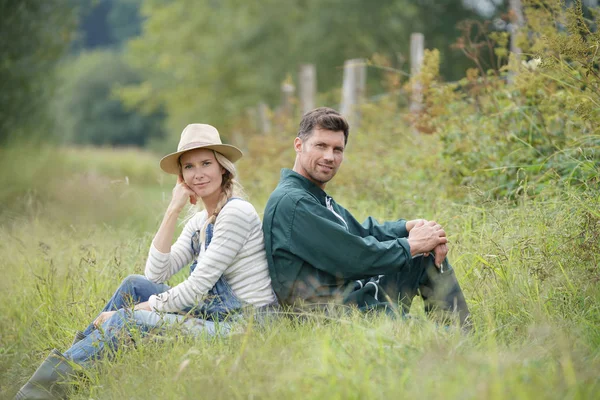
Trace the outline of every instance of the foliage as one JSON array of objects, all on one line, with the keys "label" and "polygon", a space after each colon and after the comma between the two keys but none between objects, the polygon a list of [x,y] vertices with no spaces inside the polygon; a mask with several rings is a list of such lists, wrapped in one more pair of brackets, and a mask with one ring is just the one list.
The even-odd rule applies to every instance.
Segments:
[{"label": "foliage", "polygon": [[25,132],[35,135],[27,139],[47,139],[49,133],[53,132],[46,106],[53,97],[54,82],[51,75],[55,64],[71,41],[75,22],[75,14],[70,0],[34,1],[26,0],[22,1],[0,0],[0,51],[1,55],[0,70],[0,144]]},{"label": "foliage", "polygon": [[[595,187],[598,183],[600,159],[600,76],[598,70],[598,54],[599,33],[589,28],[590,21],[583,18],[581,7],[576,5],[565,9],[558,4],[538,8],[533,0],[524,10],[527,22],[521,33],[519,45],[524,50],[524,58],[520,59],[512,55],[508,67],[486,70],[478,63],[478,68],[467,71],[467,76],[457,84],[443,85],[439,84],[438,61],[430,52],[421,75],[413,80],[424,85],[424,110],[417,120],[417,124],[439,132],[444,142],[445,169],[455,184],[476,186],[496,196],[511,196],[540,193],[549,182],[558,181],[561,186],[570,185]],[[497,34],[490,36],[498,46],[496,53],[502,57],[507,42],[506,36]],[[477,60],[477,45],[467,46],[464,39],[459,44],[472,59]],[[549,25],[549,19],[557,22]]]},{"label": "foliage", "polygon": [[139,14],[139,10],[142,0],[120,0],[115,1],[107,17],[108,24],[111,29],[110,36],[116,43],[123,44],[130,38],[138,36],[141,32],[141,28],[142,22]]},{"label": "foliage", "polygon": [[142,21],[139,14],[139,10],[142,0],[78,0],[78,36],[72,44],[72,53],[88,50],[113,48],[120,48],[130,38],[139,35]]},{"label": "foliage", "polygon": [[[430,44],[439,46],[447,57],[446,70],[455,75],[464,65],[453,57],[448,47],[457,21],[472,14],[457,4],[456,0],[414,2],[405,0],[379,0],[376,6],[364,0],[308,0],[244,2],[238,0],[169,2],[153,0],[143,3],[142,14],[145,19],[141,36],[130,41],[128,48],[129,62],[143,72],[144,81],[137,85],[131,85],[120,93],[127,104],[143,110],[153,110],[163,105],[169,117],[169,131],[176,135],[188,121],[208,121],[215,125],[229,128],[233,120],[243,116],[247,107],[255,107],[261,100],[273,105],[279,102],[281,84],[290,73],[294,76],[300,63],[315,63],[317,70],[319,91],[324,93],[341,86],[342,74],[340,69],[346,59],[361,57],[367,58],[376,53],[384,54],[396,68],[406,68],[410,32],[422,31]],[[370,87],[380,88],[380,70],[373,69],[369,71]],[[332,105],[340,101],[337,96]]]},{"label": "foliage", "polygon": [[63,63],[60,73],[62,85],[54,103],[58,126],[63,135],[64,141],[70,143],[100,145],[132,145],[143,146],[153,139],[160,138],[162,134],[161,125],[163,117],[159,111],[151,115],[143,115],[135,111],[126,109],[119,99],[112,93],[114,87],[139,82],[139,75],[126,64],[118,53],[108,50],[98,50],[89,52],[84,52]]}]

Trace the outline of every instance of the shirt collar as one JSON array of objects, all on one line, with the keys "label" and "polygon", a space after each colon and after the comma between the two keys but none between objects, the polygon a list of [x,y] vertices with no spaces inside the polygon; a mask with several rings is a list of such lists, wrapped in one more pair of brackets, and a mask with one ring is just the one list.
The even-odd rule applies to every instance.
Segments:
[{"label": "shirt collar", "polygon": [[323,205],[327,196],[326,192],[316,185],[311,181],[305,177],[298,173],[290,169],[284,168],[281,172],[280,182],[291,181],[298,182],[302,187],[322,201]]}]

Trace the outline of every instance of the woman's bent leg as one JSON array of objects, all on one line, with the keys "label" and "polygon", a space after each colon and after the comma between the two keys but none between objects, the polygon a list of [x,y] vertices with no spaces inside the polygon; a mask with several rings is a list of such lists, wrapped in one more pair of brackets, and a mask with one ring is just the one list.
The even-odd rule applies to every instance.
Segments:
[{"label": "woman's bent leg", "polygon": [[[167,329],[176,327],[180,328],[182,333],[189,334],[197,337],[202,336],[207,336],[226,335],[232,330],[232,324],[242,316],[238,314],[232,316],[225,321],[215,321],[198,318],[191,318],[180,314],[160,313],[143,310],[138,310],[133,313],[133,317],[135,324],[139,327],[143,326],[152,329]],[[145,329],[144,332],[146,332],[150,329]]]},{"label": "woman's bent leg", "polygon": [[131,329],[134,328],[143,335],[152,330],[161,330],[171,327],[180,326],[183,332],[198,336],[226,335],[231,331],[231,324],[227,322],[216,322],[193,318],[187,318],[183,315],[153,312],[144,310],[133,311],[123,308],[116,312],[113,316],[103,323],[101,329],[96,329],[84,339],[76,343],[64,353],[64,357],[84,367],[89,362],[104,356],[105,350],[116,351],[121,344],[131,342]]},{"label": "woman's bent leg", "polygon": [[[158,294],[163,292],[169,289],[169,286],[165,284],[159,284],[152,282],[142,275],[130,275],[125,278],[101,312],[110,311],[114,311],[142,302],[147,301],[151,295]],[[93,323],[91,323],[84,331],[82,335],[87,336],[95,330]]]},{"label": "woman's bent leg", "polygon": [[94,330],[82,340],[76,343],[63,354],[66,358],[80,365],[85,366],[88,362],[102,357],[106,350],[116,351],[120,344],[130,342],[130,329],[135,327],[144,333],[153,327],[149,326],[138,326],[132,316],[134,312],[129,309],[121,308],[107,320],[102,324],[101,328]]}]

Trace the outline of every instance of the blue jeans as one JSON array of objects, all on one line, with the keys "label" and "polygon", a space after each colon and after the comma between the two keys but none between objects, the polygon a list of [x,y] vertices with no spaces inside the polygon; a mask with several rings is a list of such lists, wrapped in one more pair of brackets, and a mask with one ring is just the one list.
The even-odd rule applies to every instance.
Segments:
[{"label": "blue jeans", "polygon": [[[152,282],[142,275],[128,275],[123,281],[101,312],[112,311],[116,311],[120,309],[129,307],[133,308],[135,304],[147,301],[152,296],[168,290],[169,286],[165,284],[158,284]],[[83,332],[86,337],[96,329],[92,321]]]},{"label": "blue jeans", "polygon": [[[98,330],[91,323],[84,332],[85,338],[74,345],[64,353],[65,357],[81,365],[101,357],[107,349],[115,351],[120,344],[130,342],[133,329],[144,335],[153,330],[162,330],[175,326],[180,326],[183,331],[197,336],[206,335],[211,336],[228,334],[236,317],[226,319],[227,316],[243,307],[243,302],[237,298],[225,280],[221,277],[206,297],[204,302],[195,307],[184,310],[190,314],[186,316],[178,314],[162,313],[144,310],[132,311],[133,305],[137,303],[147,301],[151,295],[161,293],[169,289],[167,285],[154,283],[141,275],[129,275],[120,285],[102,311],[117,311],[112,317],[105,321]],[[203,318],[190,318],[190,316],[200,316]]]},{"label": "blue jeans", "polygon": [[183,332],[198,336],[207,335],[205,336],[226,335],[232,330],[232,321],[217,322],[187,317],[183,315],[164,313],[143,310],[133,311],[124,307],[116,312],[113,316],[103,323],[101,328],[97,329],[63,353],[66,358],[80,365],[85,366],[90,362],[103,356],[107,350],[116,351],[120,345],[130,343],[135,329],[143,336],[151,331],[162,330],[172,327],[179,326]]}]

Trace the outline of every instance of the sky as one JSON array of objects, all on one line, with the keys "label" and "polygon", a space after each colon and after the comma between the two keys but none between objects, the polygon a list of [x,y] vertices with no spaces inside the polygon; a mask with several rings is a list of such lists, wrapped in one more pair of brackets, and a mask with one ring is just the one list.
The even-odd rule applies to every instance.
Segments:
[{"label": "sky", "polygon": [[504,2],[503,0],[463,0],[463,4],[468,8],[476,11],[480,14],[487,17],[491,16],[497,6],[501,6]]}]

